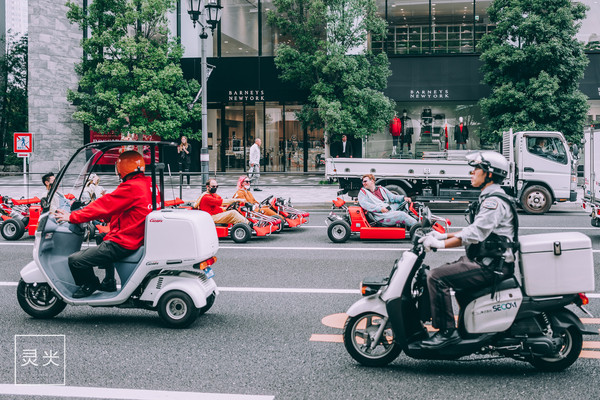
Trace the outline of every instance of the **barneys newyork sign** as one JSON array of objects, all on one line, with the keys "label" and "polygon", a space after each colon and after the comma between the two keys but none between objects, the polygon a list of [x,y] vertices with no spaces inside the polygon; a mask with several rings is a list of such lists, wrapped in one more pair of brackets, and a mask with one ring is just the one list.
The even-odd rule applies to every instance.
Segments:
[{"label": "barneys newyork sign", "polygon": [[264,90],[228,90],[228,101],[265,101],[265,95]]},{"label": "barneys newyork sign", "polygon": [[411,89],[409,93],[410,99],[421,99],[444,100],[450,100],[450,94],[448,89],[427,89],[415,90]]}]

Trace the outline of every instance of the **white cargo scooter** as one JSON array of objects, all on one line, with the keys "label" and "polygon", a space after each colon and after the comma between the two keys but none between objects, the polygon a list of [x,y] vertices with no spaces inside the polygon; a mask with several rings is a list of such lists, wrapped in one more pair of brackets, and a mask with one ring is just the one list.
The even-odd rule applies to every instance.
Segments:
[{"label": "white cargo scooter", "polygon": [[564,233],[521,236],[519,262],[515,263],[515,276],[502,280],[494,287],[485,287],[472,293],[456,292],[456,298],[460,307],[458,325],[461,341],[438,350],[421,346],[421,341],[430,337],[423,322],[430,320],[430,305],[426,282],[425,250],[418,240],[426,231],[426,227],[414,236],[412,249],[404,252],[400,260],[396,261],[389,277],[366,278],[361,284],[362,298],[349,308],[343,336],[345,346],[350,355],[361,364],[369,366],[384,366],[397,358],[403,350],[411,358],[452,360],[474,354],[487,354],[529,362],[536,368],[546,371],[562,371],[576,361],[582,349],[582,334],[597,335],[597,331],[587,331],[576,315],[565,307],[573,303],[580,307],[588,302],[582,291],[594,291],[594,266],[590,238],[580,233]]},{"label": "white cargo scooter", "polygon": [[[214,273],[210,267],[216,260],[218,241],[212,218],[206,212],[166,209],[160,211],[160,205],[164,203],[164,181],[162,164],[155,162],[155,154],[166,146],[177,146],[173,143],[159,142],[135,142],[128,141],[92,143],[80,148],[59,173],[47,200],[42,203],[44,211],[40,218],[36,234],[32,261],[22,269],[17,291],[18,302],[24,311],[35,318],[51,318],[59,314],[67,304],[77,306],[139,308],[156,310],[167,326],[175,328],[187,327],[212,306],[218,293],[217,287],[212,277]],[[71,298],[77,287],[68,266],[68,256],[81,249],[85,235],[84,227],[67,223],[59,224],[52,214],[48,212],[52,197],[60,187],[67,188],[81,197],[84,185],[95,164],[104,156],[111,157],[120,146],[137,146],[150,147],[150,162],[146,169],[152,173],[153,191],[153,211],[146,217],[145,244],[133,254],[114,264],[122,286],[115,293],[95,291],[91,296],[80,299]],[[160,192],[160,204],[156,203],[157,171],[159,176]],[[68,170],[82,168],[82,174],[73,174]]]}]

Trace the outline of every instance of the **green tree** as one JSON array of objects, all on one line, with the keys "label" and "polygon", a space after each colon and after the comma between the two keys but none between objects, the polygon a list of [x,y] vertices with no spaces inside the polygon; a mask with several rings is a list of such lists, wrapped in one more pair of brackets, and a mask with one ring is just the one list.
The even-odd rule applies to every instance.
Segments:
[{"label": "green tree", "polygon": [[503,130],[557,130],[563,132],[568,139],[577,139],[580,135],[588,107],[586,96],[577,89],[588,61],[581,44],[574,38],[580,26],[579,21],[585,17],[586,5],[568,0],[495,0],[488,10],[490,22],[497,24],[496,29],[482,38],[478,46],[483,64],[484,82],[491,86],[491,95],[480,101],[483,114],[487,119],[488,131],[482,134],[482,139],[490,143],[499,142]]},{"label": "green tree", "polygon": [[68,100],[78,108],[72,116],[99,133],[129,133],[134,135],[157,134],[164,139],[172,139],[184,134],[193,138],[199,138],[199,133],[192,130],[193,122],[201,119],[200,107],[188,108],[199,88],[197,81],[185,81],[180,65],[180,60],[183,53],[181,44],[168,38],[166,13],[173,8],[174,0],[95,0],[90,3],[86,13],[74,2],[67,2],[69,9],[67,16],[72,23],[77,23],[82,30],[88,29],[90,36],[81,40],[84,53],[82,62],[75,67],[81,78],[77,91],[68,91]]},{"label": "green tree", "polygon": [[6,54],[0,56],[0,164],[21,162],[12,155],[13,147],[12,136],[14,132],[26,132],[28,128],[27,80],[27,62],[28,40],[26,35],[19,36],[9,33],[6,38]]},{"label": "green tree", "polygon": [[298,116],[304,127],[315,129],[323,128],[331,140],[335,140],[344,134],[362,138],[382,130],[393,116],[394,103],[381,92],[387,87],[387,79],[391,74],[386,53],[373,54],[366,46],[369,35],[376,37],[386,34],[386,22],[376,15],[376,6],[374,0],[274,0],[277,11],[268,13],[268,23],[278,27],[282,34],[293,39],[277,47],[275,62],[283,81],[293,82],[310,94]]}]

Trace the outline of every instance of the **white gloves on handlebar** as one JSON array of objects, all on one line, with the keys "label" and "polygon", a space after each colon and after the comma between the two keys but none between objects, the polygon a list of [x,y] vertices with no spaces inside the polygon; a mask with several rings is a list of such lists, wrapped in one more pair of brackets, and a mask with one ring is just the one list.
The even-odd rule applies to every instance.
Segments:
[{"label": "white gloves on handlebar", "polygon": [[447,233],[441,233],[434,230],[433,230],[427,234],[427,236],[431,236],[436,239],[440,240],[444,240],[448,238],[448,237]]},{"label": "white gloves on handlebar", "polygon": [[437,239],[432,235],[428,235],[419,239],[419,243],[420,243],[425,247],[425,251],[430,251],[433,249],[441,249],[445,248],[445,244],[443,240],[439,240]]}]

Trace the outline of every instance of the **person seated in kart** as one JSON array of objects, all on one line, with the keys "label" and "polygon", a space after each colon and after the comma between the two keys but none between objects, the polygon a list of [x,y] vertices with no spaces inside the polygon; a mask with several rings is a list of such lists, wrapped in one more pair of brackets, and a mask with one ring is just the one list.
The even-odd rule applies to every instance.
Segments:
[{"label": "person seated in kart", "polygon": [[82,201],[88,203],[95,200],[100,197],[106,193],[106,191],[103,187],[99,185],[100,177],[93,172],[88,178],[82,196]]},{"label": "person seated in kart", "polygon": [[220,224],[231,224],[242,223],[249,224],[249,221],[236,210],[230,210],[224,211],[221,207],[223,203],[223,199],[216,193],[218,186],[216,179],[210,179],[206,184],[206,191],[195,201],[193,208],[202,210],[210,214],[214,222]]},{"label": "person seated in kart", "polygon": [[278,214],[268,206],[269,205],[260,207],[259,203],[254,197],[250,191],[251,181],[249,177],[245,176],[240,176],[238,180],[236,193],[233,195],[233,199],[237,199],[242,200],[247,204],[251,204],[253,207],[253,211],[257,211],[263,214],[269,216],[273,216]]},{"label": "person seated in kart", "polygon": [[[111,292],[116,291],[116,283],[113,263],[132,254],[144,244],[145,222],[146,216],[152,211],[152,185],[151,178],[144,175],[145,163],[142,155],[135,151],[127,151],[120,154],[116,163],[116,173],[122,181],[114,191],[99,198],[83,208],[70,213],[60,209],[55,212],[57,221],[79,224],[95,220],[103,220],[110,221],[110,230],[105,236],[103,241],[96,247],[91,247],[72,254],[67,260],[76,285],[80,287],[72,294],[72,298],[81,298],[89,296],[97,290]],[[105,269],[107,274],[101,284],[93,271],[94,265]]]},{"label": "person seated in kart", "polygon": [[412,200],[408,197],[394,194],[385,188],[375,184],[375,177],[371,174],[366,174],[362,176],[363,188],[360,189],[358,196],[359,205],[366,211],[372,213],[375,220],[385,226],[393,226],[402,225],[408,230],[419,221],[412,217],[407,213],[400,210],[406,203]]},{"label": "person seated in kart", "polygon": [[434,231],[418,240],[427,250],[457,247],[465,245],[467,254],[457,260],[434,269],[428,274],[427,283],[431,305],[432,325],[439,330],[435,335],[420,343],[424,348],[439,349],[462,340],[456,328],[452,305],[450,289],[462,291],[494,285],[499,277],[508,278],[514,273],[514,244],[517,243],[518,219],[514,199],[505,194],[500,185],[507,175],[509,168],[509,163],[500,153],[486,151],[467,156],[469,163],[474,169],[471,178],[471,186],[482,189],[478,201],[473,203],[470,208],[470,224],[460,231],[444,234]]}]

